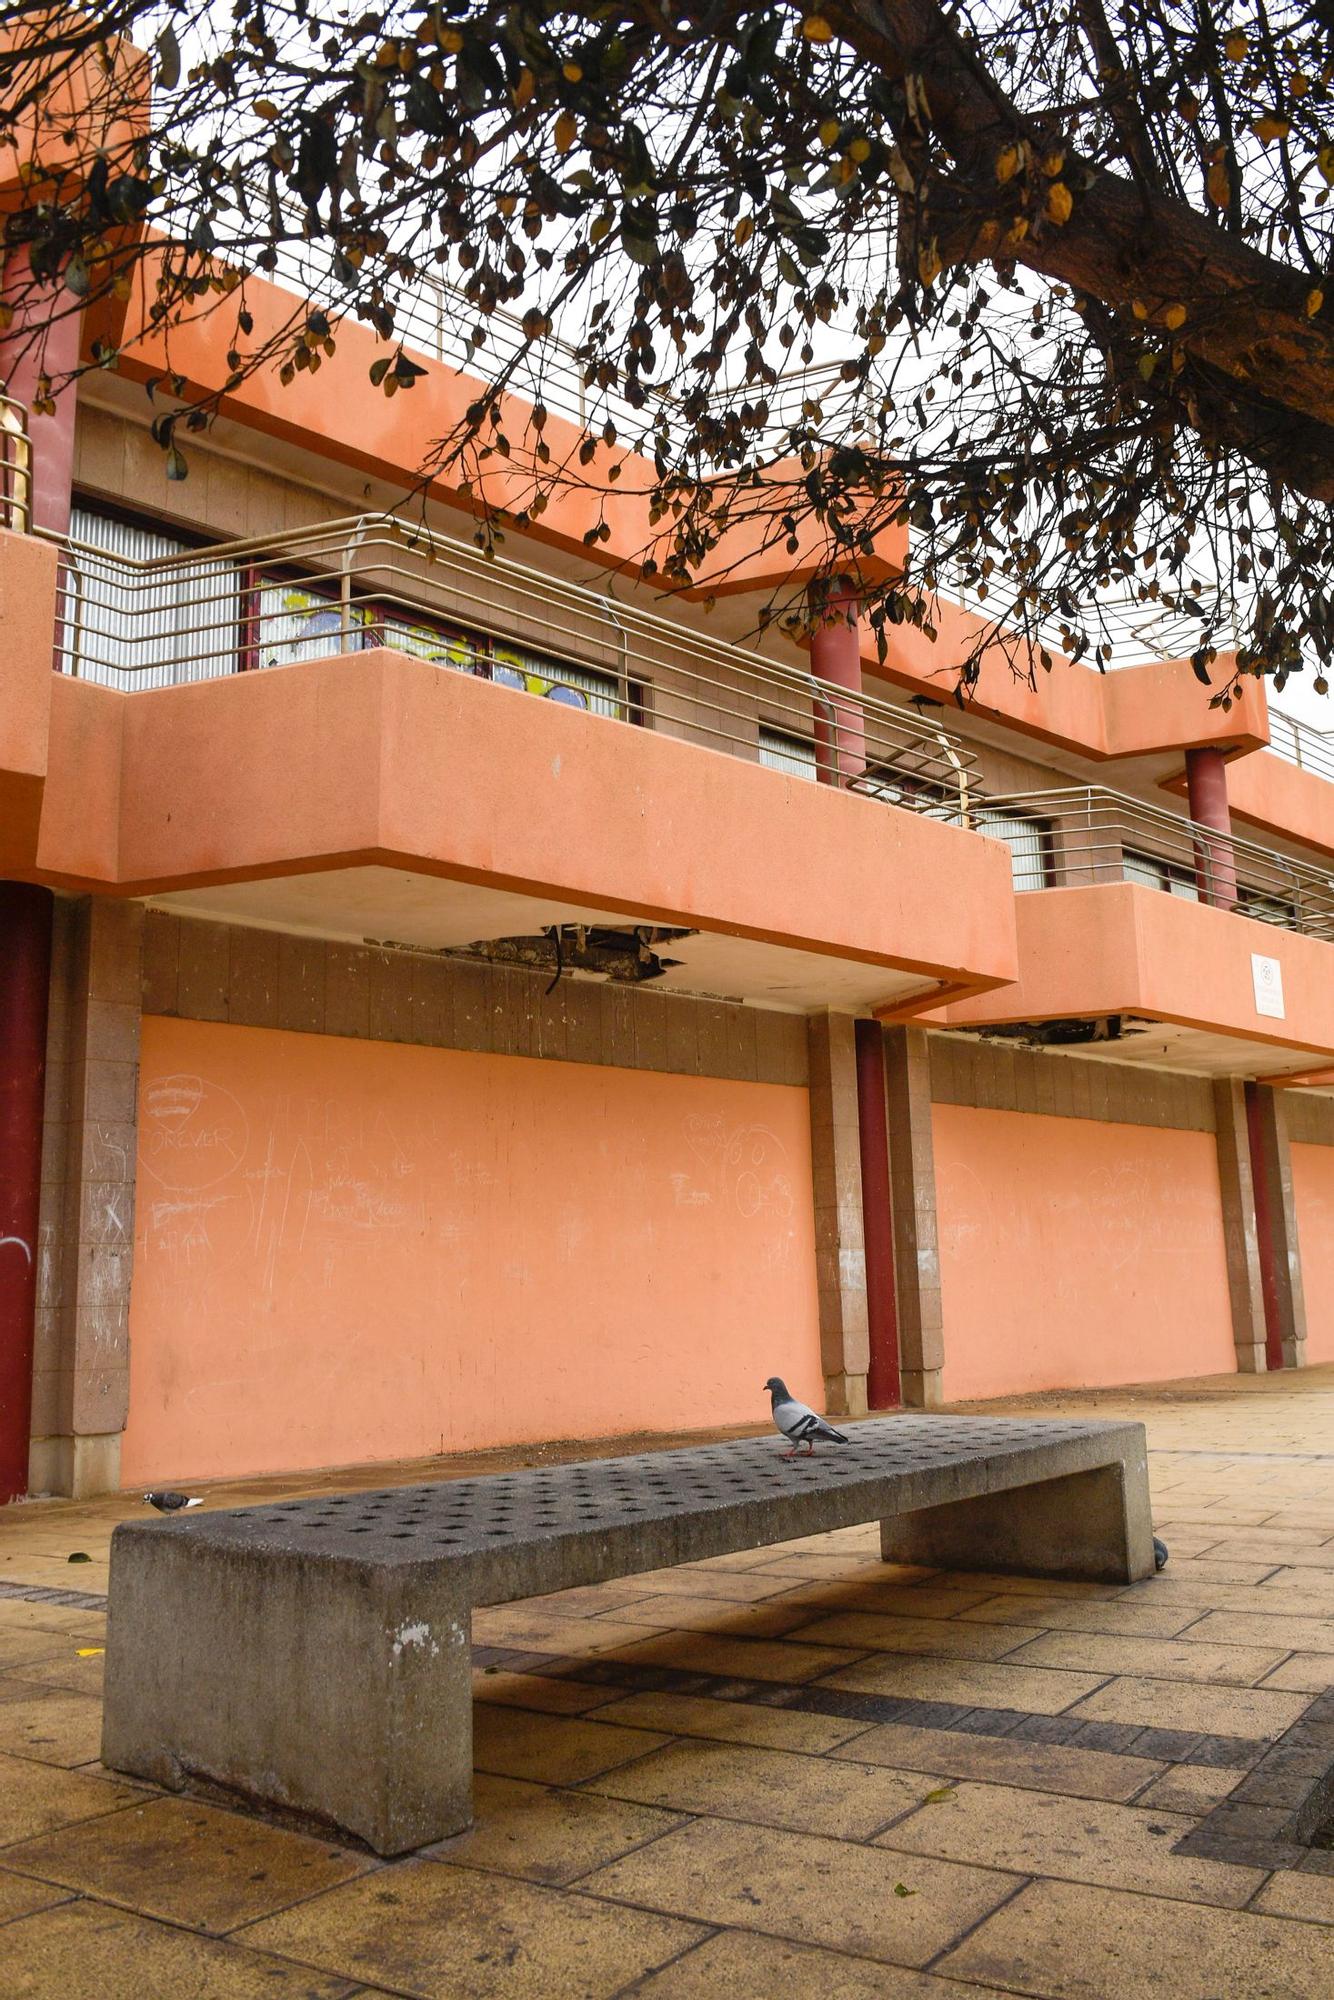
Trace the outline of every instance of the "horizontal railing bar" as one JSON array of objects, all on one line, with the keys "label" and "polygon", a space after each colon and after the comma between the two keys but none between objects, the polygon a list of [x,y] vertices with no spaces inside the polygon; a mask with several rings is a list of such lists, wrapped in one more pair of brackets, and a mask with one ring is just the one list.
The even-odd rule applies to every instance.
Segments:
[{"label": "horizontal railing bar", "polygon": [[1326,939],[1334,934],[1334,878],[1311,865],[1108,788],[1074,787],[990,796],[985,803],[988,814],[1030,821],[1043,837],[1043,887],[1068,885],[1100,874],[1127,881],[1126,862],[1171,872],[1174,878],[1152,885],[1169,892],[1176,885],[1228,896],[1228,907],[1256,920]]},{"label": "horizontal railing bar", "polygon": [[[98,613],[118,619],[125,615],[119,597],[138,591],[136,610],[157,613],[156,641],[189,640],[191,661],[97,662],[120,673],[154,673],[176,664],[196,664],[203,654],[207,624],[198,616],[201,606],[224,605],[229,638],[233,624],[255,625],[254,613],[230,612],[240,590],[271,586],[328,595],[341,585],[346,567],[356,588],[353,610],[370,604],[411,624],[413,613],[462,618],[481,626],[492,640],[560,659],[579,669],[623,673],[637,666],[659,688],[662,674],[676,674],[716,693],[737,679],[783,700],[809,702],[813,692],[810,673],[689,630],[561,580],[542,578],[501,558],[490,561],[438,538],[425,541],[384,517],[355,517],[282,538],[250,538],[159,558],[125,558],[89,544],[64,544],[75,579],[64,587],[79,603],[86,638],[112,640]],[[948,742],[952,756],[970,767],[977,761],[970,748],[936,724],[920,722],[876,696],[838,689],[836,703],[866,726],[876,725],[891,744],[935,758]],[[192,596],[188,623],[160,624],[170,605],[142,601],[173,580],[211,586],[205,596]],[[494,585],[508,581],[534,614],[541,635],[530,642],[513,633],[514,611],[496,607]],[[593,632],[563,630],[552,622],[553,603],[594,623]],[[448,606],[423,597],[442,570],[450,582]],[[233,585],[227,570],[243,565],[262,573]],[[407,568],[401,559],[419,545],[427,568]],[[701,671],[701,658],[729,675],[727,682]],[[632,642],[637,638],[656,644],[669,656],[665,659]],[[587,659],[589,645],[616,658]],[[292,558],[304,559],[306,567],[292,575]],[[478,588],[483,576],[493,589],[485,597]],[[287,574],[265,577],[264,565]],[[329,569],[309,567],[322,556]]]}]

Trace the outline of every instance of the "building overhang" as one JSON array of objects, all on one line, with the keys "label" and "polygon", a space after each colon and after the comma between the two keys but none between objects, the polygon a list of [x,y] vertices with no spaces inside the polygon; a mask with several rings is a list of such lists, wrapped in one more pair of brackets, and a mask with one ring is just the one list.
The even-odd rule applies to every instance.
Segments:
[{"label": "building overhang", "polygon": [[1012,980],[1018,967],[1008,853],[998,843],[876,800],[811,782],[653,730],[575,710],[384,648],[129,694],[49,673],[49,736],[35,849],[18,873],[56,885],[133,895],[210,917],[435,951],[540,932],[554,925],[661,925],[685,930],[660,985],[773,1005],[871,1012],[952,990],[978,991]]},{"label": "building overhang", "polygon": [[1023,1039],[1080,1056],[1213,1075],[1246,1075],[1280,1083],[1334,1065],[1334,946],[1227,910],[1196,904],[1138,884],[1118,882],[1027,892],[1016,899],[1020,976],[1013,986],[954,1001],[925,1017],[934,1025],[951,1030]]}]

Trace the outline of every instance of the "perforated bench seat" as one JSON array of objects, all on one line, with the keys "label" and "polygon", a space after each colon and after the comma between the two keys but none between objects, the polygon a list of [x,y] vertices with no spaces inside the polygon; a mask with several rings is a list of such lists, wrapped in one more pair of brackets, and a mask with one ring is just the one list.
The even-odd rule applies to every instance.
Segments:
[{"label": "perforated bench seat", "polygon": [[103,1758],[110,1767],[178,1788],[198,1779],[323,1821],[396,1855],[461,1830],[472,1820],[470,1610],[877,1520],[885,1561],[1126,1583],[1154,1573],[1144,1429],[1136,1424],[897,1416],[849,1425],[850,1443],[786,1462],[781,1438],[746,1440],[485,1477],[121,1524],[112,1537]]}]

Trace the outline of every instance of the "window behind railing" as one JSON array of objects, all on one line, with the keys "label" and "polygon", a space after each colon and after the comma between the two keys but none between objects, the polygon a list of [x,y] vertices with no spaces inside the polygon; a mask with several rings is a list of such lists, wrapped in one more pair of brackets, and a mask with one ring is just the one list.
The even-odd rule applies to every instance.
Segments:
[{"label": "window behind railing", "polygon": [[981,805],[972,816],[975,831],[1004,842],[1010,850],[1013,885],[1016,891],[1038,889],[1050,885],[1052,827],[1046,820],[1009,814]]},{"label": "window behind railing", "polygon": [[1122,860],[1122,874],[1125,881],[1166,891],[1184,900],[1199,901],[1201,896],[1195,874],[1181,865],[1168,862],[1150,854],[1124,849]]},{"label": "window behind railing", "polygon": [[122,689],[153,688],[207,679],[236,670],[240,630],[241,578],[233,562],[210,560],[205,550],[185,565],[153,576],[126,566],[128,562],[191,555],[193,545],[164,529],[76,504],[71,515],[71,542],[83,545],[64,549],[61,561],[60,662],[62,670],[99,684]]},{"label": "window behind railing", "polygon": [[817,762],[814,744],[799,737],[761,724],[758,731],[759,761],[764,767],[791,775],[814,780],[817,775]]}]

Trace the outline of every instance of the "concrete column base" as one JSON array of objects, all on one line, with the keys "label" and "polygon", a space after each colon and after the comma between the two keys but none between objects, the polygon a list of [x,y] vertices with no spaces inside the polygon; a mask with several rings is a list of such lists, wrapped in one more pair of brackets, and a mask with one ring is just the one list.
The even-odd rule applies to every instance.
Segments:
[{"label": "concrete column base", "polygon": [[942,1370],[938,1368],[931,1369],[903,1370],[901,1376],[901,1393],[904,1406],[913,1409],[936,1409],[943,1405]]},{"label": "concrete column base", "polygon": [[1261,1342],[1235,1346],[1237,1373],[1267,1373],[1267,1362],[1264,1344]]},{"label": "concrete column base", "polygon": [[881,1523],[882,1559],[961,1571],[975,1570],[1129,1583],[1154,1575],[1155,1567],[1146,1460],[1141,1452],[1140,1466],[1111,1465],[1026,1486],[928,1508]]},{"label": "concrete column base", "polygon": [[864,1374],[841,1373],[825,1377],[826,1412],[831,1416],[863,1417],[869,1413],[867,1378]]},{"label": "concrete column base", "polygon": [[120,1491],[121,1432],[101,1434],[36,1438],[31,1440],[29,1462],[29,1492],[54,1494],[82,1499]]}]

